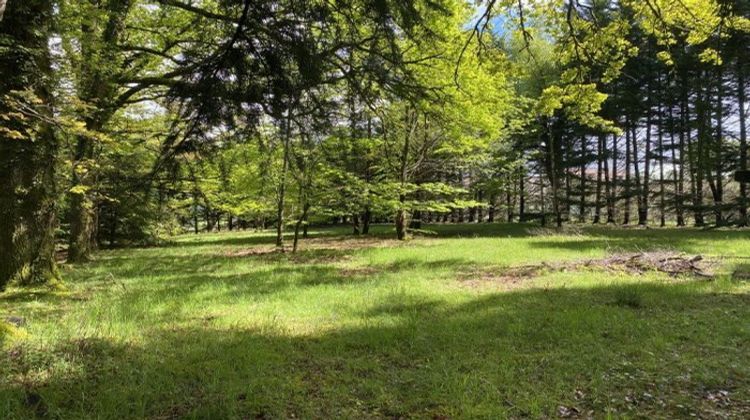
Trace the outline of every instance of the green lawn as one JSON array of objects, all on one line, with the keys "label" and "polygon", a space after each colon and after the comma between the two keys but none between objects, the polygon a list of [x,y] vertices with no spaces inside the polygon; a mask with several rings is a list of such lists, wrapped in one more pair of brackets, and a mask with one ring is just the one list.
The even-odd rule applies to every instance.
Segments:
[{"label": "green lawn", "polygon": [[[732,270],[750,261],[750,231],[578,228],[561,234],[520,225],[429,226],[438,233],[399,244],[389,238],[390,228],[377,226],[375,237],[354,239],[341,229],[317,230],[297,255],[272,253],[272,233],[233,232],[179,237],[164,247],[103,251],[91,263],[64,268],[67,291],[11,289],[0,296],[0,317],[24,317],[25,326],[7,331],[0,353],[0,418],[388,418],[479,418],[580,416],[750,418],[750,282],[731,279]],[[657,272],[637,275],[592,269],[549,272],[538,277],[508,281],[492,274],[517,265],[601,257],[610,252],[673,249],[720,259],[716,280],[668,276]]]}]

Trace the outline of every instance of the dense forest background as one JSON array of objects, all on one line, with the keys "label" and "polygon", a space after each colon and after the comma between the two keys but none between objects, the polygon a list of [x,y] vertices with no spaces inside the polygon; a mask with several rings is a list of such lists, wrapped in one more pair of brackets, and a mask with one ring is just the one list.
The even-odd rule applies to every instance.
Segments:
[{"label": "dense forest background", "polygon": [[173,233],[275,227],[278,247],[285,248],[284,230],[293,231],[293,251],[311,224],[349,223],[354,234],[368,234],[370,223],[393,223],[399,240],[421,230],[423,222],[482,222],[540,220],[542,224],[587,223],[648,225],[745,226],[748,221],[747,186],[733,181],[733,171],[747,169],[746,88],[750,3],[742,0],[552,1],[491,0],[473,3],[456,0],[268,0],[0,0],[0,289],[12,280],[24,285],[57,279],[56,259],[85,261],[97,247],[153,243]]}]

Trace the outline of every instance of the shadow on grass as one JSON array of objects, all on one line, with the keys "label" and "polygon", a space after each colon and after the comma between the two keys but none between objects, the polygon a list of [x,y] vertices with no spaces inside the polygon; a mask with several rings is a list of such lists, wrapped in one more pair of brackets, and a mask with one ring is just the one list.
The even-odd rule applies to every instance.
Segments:
[{"label": "shadow on grass", "polygon": [[575,250],[607,249],[613,252],[632,252],[639,251],[672,250],[701,253],[708,251],[708,254],[717,256],[723,252],[733,250],[713,247],[709,243],[713,242],[718,245],[725,241],[750,241],[750,234],[746,231],[707,231],[695,229],[686,229],[682,230],[672,229],[625,230],[621,229],[590,228],[583,230],[583,235],[563,240],[547,240],[542,237],[529,241],[530,246],[539,248]]},{"label": "shadow on grass", "polygon": [[228,232],[224,234],[210,234],[206,235],[200,234],[193,236],[183,236],[176,240],[174,240],[166,243],[162,246],[166,248],[177,247],[181,248],[188,247],[231,246],[271,245],[275,244],[275,237],[271,235],[263,233],[259,234],[252,234],[249,232],[241,232],[239,236],[233,232]]},{"label": "shadow on grass", "polygon": [[[166,247],[215,246],[239,246],[264,245],[274,245],[276,241],[275,232],[265,231],[254,232],[250,231],[229,231],[220,233],[202,233],[195,235],[184,234],[163,245]],[[379,237],[395,237],[395,230],[387,226],[373,225],[370,235],[351,235],[351,226],[337,226],[318,228],[311,230],[308,238],[299,238],[303,242],[309,239],[317,239],[341,237],[356,238]],[[284,241],[290,243],[293,239],[293,233],[288,231],[284,235]]]},{"label": "shadow on grass", "polygon": [[[532,247],[574,250],[609,249],[616,251],[631,251],[661,249],[691,250],[693,246],[703,241],[724,240],[750,240],[750,231],[738,229],[709,230],[694,228],[659,228],[643,229],[634,227],[624,228],[619,226],[597,225],[570,225],[562,229],[550,228],[541,229],[537,223],[492,223],[466,224],[435,224],[425,225],[424,230],[436,232],[435,236],[429,235],[425,238],[452,239],[481,238],[534,238],[531,242]],[[166,244],[164,248],[185,248],[218,246],[237,247],[272,246],[275,242],[275,237],[267,232],[256,233],[246,232],[239,233],[227,232],[226,233],[190,236],[186,235]],[[391,227],[387,225],[374,225],[370,235],[355,236],[350,234],[350,226],[339,226],[322,228],[312,231],[309,240],[351,240],[364,242],[370,239],[391,239],[395,237]],[[571,236],[563,240],[548,240],[544,238],[551,235]],[[304,238],[301,242],[303,249],[308,240]],[[291,235],[287,234],[285,238],[291,242]],[[424,235],[415,235],[418,239]]]},{"label": "shadow on grass", "polygon": [[[388,281],[413,270],[457,270],[476,264],[459,259],[425,261],[408,259],[367,269],[343,271],[330,263],[353,255],[358,249],[314,249],[295,254],[270,254],[236,257],[225,255],[157,255],[148,253],[126,256],[114,252],[101,262],[107,272],[97,271],[97,264],[86,265],[73,281],[118,295],[116,312],[126,320],[138,310],[145,312],[143,336],[129,343],[93,337],[68,339],[43,348],[18,347],[0,353],[0,412],[10,418],[48,417],[153,418],[337,418],[547,417],[556,415],[558,404],[603,416],[608,408],[620,415],[680,417],[725,414],[741,418],[750,416],[750,369],[747,364],[750,335],[745,325],[750,313],[750,298],[743,294],[708,293],[698,283],[618,286],[583,289],[526,290],[452,303],[416,295],[399,294],[367,304],[355,318],[310,335],[291,335],[280,321],[255,329],[221,328],[210,319],[178,328],[170,321],[188,319],[183,303],[252,301],[291,289]],[[532,246],[578,250],[607,247],[624,250],[691,246],[698,239],[747,239],[748,232],[687,230],[583,228],[581,236],[559,241],[532,232],[529,225],[434,225],[441,238],[533,236]],[[18,293],[0,296],[0,308],[13,308],[50,317],[74,295]],[[219,245],[248,246],[273,243],[273,237],[230,237],[175,243],[180,247]],[[731,393],[730,404],[711,396],[720,390]],[[151,302],[166,302],[158,311],[147,306]]]},{"label": "shadow on grass", "polygon": [[40,318],[57,316],[65,311],[65,305],[81,301],[86,300],[86,296],[79,293],[52,290],[41,288],[31,290],[21,289],[14,289],[7,291],[0,296],[0,321],[2,321],[4,316],[8,316],[16,314],[23,314],[23,318]]},{"label": "shadow on grass", "polygon": [[[359,325],[308,335],[291,335],[273,325],[257,330],[216,328],[211,322],[184,328],[167,327],[147,330],[137,342],[117,342],[94,337],[71,339],[45,349],[16,348],[0,356],[6,378],[0,382],[0,408],[12,418],[43,416],[67,418],[325,418],[362,417],[366,418],[535,417],[555,416],[560,405],[603,416],[608,410],[616,415],[681,417],[726,414],[741,418],[750,415],[750,369],[746,363],[750,334],[742,325],[750,314],[750,296],[741,294],[714,294],[686,284],[646,284],[580,289],[531,290],[486,296],[462,303],[450,303],[400,294],[362,309]],[[639,309],[617,304],[623,292],[640,296]],[[729,392],[731,404],[707,397],[718,390]]]}]

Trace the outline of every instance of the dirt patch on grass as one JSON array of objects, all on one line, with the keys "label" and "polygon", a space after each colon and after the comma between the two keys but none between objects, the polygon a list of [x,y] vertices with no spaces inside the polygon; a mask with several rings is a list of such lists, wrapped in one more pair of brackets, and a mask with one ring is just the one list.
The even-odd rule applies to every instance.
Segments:
[{"label": "dirt patch on grass", "polygon": [[531,265],[502,268],[473,267],[459,272],[458,277],[462,286],[470,288],[479,288],[489,286],[499,287],[502,289],[513,289],[519,287],[526,281],[534,278],[542,274],[548,268],[545,263],[537,265]]},{"label": "dirt patch on grass", "polygon": [[375,237],[362,236],[360,237],[325,237],[300,240],[297,253],[292,253],[291,241],[286,241],[287,245],[282,249],[266,246],[257,246],[249,248],[228,250],[221,253],[221,257],[235,258],[254,257],[275,259],[276,258],[288,258],[291,262],[306,263],[324,263],[341,261],[349,258],[351,252],[368,248],[390,248],[404,246],[404,242],[393,239],[387,239]]},{"label": "dirt patch on grass", "polygon": [[405,242],[392,239],[368,236],[352,236],[348,237],[326,237],[312,238],[300,241],[300,248],[307,250],[321,249],[332,250],[355,250],[367,248],[375,248],[396,247],[403,246]]},{"label": "dirt patch on grass", "polygon": [[638,275],[655,271],[662,272],[674,277],[679,276],[687,276],[711,279],[715,276],[713,270],[715,264],[699,255],[690,255],[666,251],[652,252],[617,254],[603,259],[594,259],[575,264],[570,268],[597,268],[612,271],[620,271]]},{"label": "dirt patch on grass", "polygon": [[286,251],[281,249],[276,248],[260,247],[249,248],[236,250],[237,249],[230,250],[223,253],[222,256],[227,257],[233,257],[240,258],[244,257],[261,256],[266,256],[276,254],[280,254]]},{"label": "dirt patch on grass", "polygon": [[503,268],[475,268],[459,273],[459,279],[466,287],[477,287],[490,284],[500,285],[504,288],[511,288],[518,287],[526,281],[547,273],[584,270],[588,269],[642,275],[649,272],[662,272],[674,277],[683,276],[711,279],[715,276],[713,269],[717,264],[698,255],[689,255],[668,251],[657,252],[624,253],[614,254],[604,258],[583,260],[567,262],[543,263]]}]

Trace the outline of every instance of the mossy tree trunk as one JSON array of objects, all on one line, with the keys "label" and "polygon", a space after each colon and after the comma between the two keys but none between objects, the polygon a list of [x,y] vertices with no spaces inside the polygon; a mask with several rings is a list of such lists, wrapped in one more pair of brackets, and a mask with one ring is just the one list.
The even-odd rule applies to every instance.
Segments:
[{"label": "mossy tree trunk", "polygon": [[58,277],[54,257],[54,233],[56,226],[55,158],[57,150],[57,141],[51,120],[52,116],[50,86],[50,56],[48,48],[48,39],[52,15],[52,5],[46,0],[9,1],[0,26],[0,42],[4,43],[0,59],[0,114],[7,117],[0,132],[0,221],[0,290],[12,280],[24,285],[45,282]]}]

